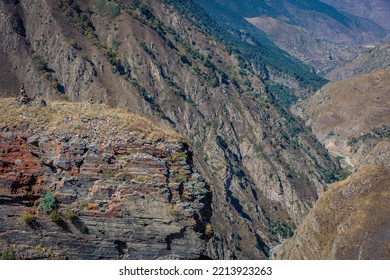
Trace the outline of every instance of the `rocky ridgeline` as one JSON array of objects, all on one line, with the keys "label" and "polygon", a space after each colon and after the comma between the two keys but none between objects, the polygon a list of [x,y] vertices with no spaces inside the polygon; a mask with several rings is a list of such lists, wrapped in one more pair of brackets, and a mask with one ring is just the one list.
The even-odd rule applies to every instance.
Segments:
[{"label": "rocky ridgeline", "polygon": [[[74,259],[194,259],[202,257],[207,240],[212,236],[212,230],[209,221],[211,214],[211,194],[207,185],[200,174],[194,168],[191,154],[186,144],[180,141],[170,141],[131,134],[126,135],[104,132],[100,122],[109,122],[109,118],[102,120],[90,115],[88,119],[81,119],[81,122],[90,123],[89,129],[78,130],[73,135],[67,131],[61,131],[62,125],[39,130],[34,119],[24,129],[10,127],[7,121],[1,122],[2,130],[0,137],[0,252],[11,252],[15,257],[25,259],[55,258]],[[43,199],[49,193],[54,193],[55,205],[50,213],[40,209]],[[25,114],[31,117],[33,108],[27,108]],[[58,213],[59,217],[53,217],[52,212]],[[51,107],[38,109],[50,111]],[[146,122],[138,125],[151,125]]]}]

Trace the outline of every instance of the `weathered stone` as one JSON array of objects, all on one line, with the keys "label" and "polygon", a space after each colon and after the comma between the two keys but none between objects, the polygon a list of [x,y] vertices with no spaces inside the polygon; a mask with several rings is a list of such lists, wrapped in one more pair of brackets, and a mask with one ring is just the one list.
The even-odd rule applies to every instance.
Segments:
[{"label": "weathered stone", "polygon": [[[199,174],[192,174],[193,163],[188,159],[184,163],[170,161],[170,155],[177,150],[182,150],[184,144],[176,143],[172,144],[138,140],[129,145],[127,140],[117,144],[104,145],[96,139],[78,140],[74,137],[58,137],[53,141],[44,140],[43,131],[29,137],[20,137],[23,133],[16,132],[0,136],[0,189],[0,241],[15,248],[18,256],[25,259],[56,258],[75,259],[195,259],[205,254],[207,237],[203,232],[204,225],[209,222],[211,197],[206,189],[202,196],[196,195],[194,188],[175,182],[170,170],[196,178],[199,187],[205,188],[206,184]],[[38,193],[44,193],[49,191],[54,191],[61,219],[58,223],[51,222],[47,214],[38,209],[39,199]],[[17,217],[24,212],[35,213],[37,219],[28,225]],[[73,219],[66,219],[67,211],[77,214]],[[29,189],[34,190],[34,194],[26,195]],[[34,147],[34,156],[30,153]]]}]

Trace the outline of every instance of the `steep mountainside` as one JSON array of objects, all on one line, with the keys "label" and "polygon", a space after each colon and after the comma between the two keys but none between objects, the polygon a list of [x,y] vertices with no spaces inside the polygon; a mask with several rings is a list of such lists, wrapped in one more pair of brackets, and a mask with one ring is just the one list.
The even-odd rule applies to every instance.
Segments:
[{"label": "steep mountainside", "polygon": [[[351,15],[339,10],[320,1],[295,0],[269,1],[247,0],[243,1],[231,0],[227,1],[215,0],[210,1],[202,0],[197,0],[204,7],[210,11],[218,20],[233,29],[244,29],[257,39],[265,36],[255,32],[241,21],[246,19],[264,33],[277,45],[299,59],[310,65],[317,71],[326,71],[338,62],[346,59],[352,54],[359,52],[361,46],[377,42],[384,42],[390,31],[368,19]],[[390,9],[386,8],[387,14]]]},{"label": "steep mountainside", "polygon": [[300,109],[295,111],[309,121],[306,122],[312,127],[314,133],[321,142],[332,152],[336,155],[343,155],[350,159],[350,165],[358,165],[360,161],[368,155],[375,146],[384,141],[388,141],[390,134],[389,120],[390,118],[390,97],[389,93],[390,83],[390,69],[384,70],[336,82],[327,85],[310,98],[297,105]]},{"label": "steep mountainside", "polygon": [[353,171],[352,175],[345,180],[333,185],[322,195],[303,222],[297,229],[293,237],[274,250],[273,257],[285,259],[390,259],[390,214],[388,204],[390,192],[389,180],[390,176],[390,98],[389,94],[390,82],[390,68],[376,72],[328,84],[310,98],[297,106],[301,106],[299,111],[312,127],[315,134],[331,153],[345,159],[345,163]]},{"label": "steep mountainside", "polygon": [[345,0],[341,1],[337,0],[320,0],[323,2],[333,6],[341,10],[353,15],[368,19],[385,28],[390,30],[390,22],[389,18],[390,2],[387,0],[361,0],[357,1],[353,0]]},{"label": "steep mountainside", "polygon": [[385,44],[381,45],[365,51],[361,53],[349,61],[340,65],[328,73],[326,77],[331,80],[340,80],[359,75],[366,74],[380,70],[390,68],[390,42]]},{"label": "steep mountainside", "polygon": [[315,206],[291,239],[278,248],[274,255],[275,258],[290,259],[380,259],[388,260],[390,256],[390,210],[388,203],[390,196],[389,180],[390,172],[389,166],[385,167],[375,166],[367,166],[349,178],[334,185],[320,198]]},{"label": "steep mountainside", "polygon": [[[0,42],[2,89],[7,95],[17,96],[20,82],[24,82],[28,94],[58,100],[84,101],[92,98],[95,103],[105,103],[142,114],[161,127],[172,127],[185,135],[192,147],[195,165],[213,186],[213,216],[211,220],[214,235],[209,243],[208,252],[209,257],[223,259],[266,258],[270,247],[291,234],[292,230],[303,218],[329,182],[336,179],[340,172],[339,165],[299,120],[295,119],[276,102],[272,91],[268,92],[259,77],[266,74],[265,67],[274,68],[289,60],[288,56],[275,57],[263,66],[242,58],[235,47],[222,45],[208,28],[216,23],[207,17],[203,18],[184,12],[181,5],[188,1],[89,1],[60,0],[56,1],[0,1]],[[307,78],[298,73],[308,73],[302,68],[297,73],[292,67],[284,77],[298,88],[304,85],[315,88],[324,81],[312,74]]]},{"label": "steep mountainside", "polygon": [[99,105],[68,103],[53,103],[47,107],[21,106],[9,99],[0,101],[1,112],[0,155],[0,253],[11,252],[16,258],[29,259],[171,259],[199,259],[205,254],[207,240],[212,236],[212,229],[209,223],[211,212],[211,194],[207,185],[193,165],[191,153],[182,137],[174,132],[161,130],[139,116]]}]

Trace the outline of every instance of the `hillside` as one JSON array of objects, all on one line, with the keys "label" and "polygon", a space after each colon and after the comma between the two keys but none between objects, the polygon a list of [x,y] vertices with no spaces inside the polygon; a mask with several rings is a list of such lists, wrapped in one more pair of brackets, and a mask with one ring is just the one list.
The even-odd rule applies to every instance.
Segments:
[{"label": "hillside", "polygon": [[[185,136],[193,154],[193,164],[212,186],[213,211],[211,221],[214,234],[208,243],[206,256],[216,259],[263,259],[268,257],[269,248],[291,234],[296,225],[300,223],[329,183],[340,178],[341,172],[339,164],[315,138],[302,122],[295,118],[276,101],[275,92],[259,78],[271,72],[263,69],[288,64],[296,65],[288,56],[274,57],[262,66],[241,56],[239,50],[223,41],[210,30],[215,30],[215,22],[208,17],[200,17],[194,12],[204,11],[200,8],[183,13],[183,1],[89,1],[59,0],[34,2],[0,2],[0,35],[5,39],[0,41],[1,73],[1,90],[8,96],[18,96],[20,83],[24,82],[27,94],[51,100],[64,101],[101,103],[139,114],[151,120],[156,126],[174,129]],[[306,68],[294,67],[286,73],[278,71],[297,88],[307,92],[323,84],[324,80],[313,74],[305,78]]]},{"label": "hillside", "polygon": [[191,154],[182,136],[170,130],[162,130],[140,116],[102,105],[56,102],[45,107],[19,105],[11,99],[0,99],[1,114],[0,121],[0,255],[23,259],[198,259],[206,254],[207,240],[213,235],[210,224],[211,208],[211,195],[209,187],[194,167]]},{"label": "hillside", "polygon": [[358,1],[350,0],[345,0],[341,1],[335,0],[320,0],[323,2],[333,6],[341,10],[353,15],[368,19],[388,30],[390,30],[390,22],[388,18],[388,12],[390,8],[390,3],[386,0],[362,0]]},{"label": "hillside", "polygon": [[340,157],[345,167],[351,170],[352,174],[347,179],[334,184],[322,195],[301,224],[294,233],[293,237],[289,239],[273,251],[273,258],[286,259],[390,259],[390,240],[389,235],[390,225],[389,212],[387,204],[389,199],[390,157],[389,125],[390,109],[389,83],[390,79],[390,69],[383,70],[331,83],[325,86],[313,96],[294,107],[294,111],[302,116],[312,128],[313,132],[332,154]]},{"label": "hillside", "polygon": [[[231,0],[227,1],[214,0],[210,1],[198,0],[200,4],[208,10],[218,22],[225,24],[230,29],[242,30],[254,38],[259,40],[270,39],[280,48],[314,68],[316,72],[325,73],[338,63],[352,57],[361,51],[361,47],[367,44],[384,42],[389,34],[389,30],[367,18],[356,16],[320,1],[295,0],[269,1],[246,0],[242,1]],[[386,13],[390,12],[390,7],[383,5],[382,10]],[[244,23],[245,19],[253,25],[251,27]],[[259,30],[254,32],[253,26]]]},{"label": "hillside", "polygon": [[319,140],[335,155],[344,156],[351,159],[351,165],[356,165],[365,158],[376,145],[381,142],[389,139],[390,98],[389,94],[390,82],[390,69],[386,69],[369,74],[363,75],[340,81],[331,83],[325,86],[313,96],[307,100],[296,106],[296,112],[305,118]]},{"label": "hillside", "polygon": [[327,73],[326,77],[331,80],[340,80],[349,78],[355,76],[366,74],[384,69],[390,68],[390,43],[386,43],[367,50],[359,54],[349,61],[346,62],[339,65],[334,69]]},{"label": "hillside", "polygon": [[335,184],[320,198],[315,206],[291,239],[284,243],[274,254],[274,258],[291,259],[347,259],[388,260],[390,256],[390,240],[389,236],[390,224],[390,214],[388,203],[390,196],[388,181],[390,174],[390,168],[381,166],[367,166],[346,180]]}]

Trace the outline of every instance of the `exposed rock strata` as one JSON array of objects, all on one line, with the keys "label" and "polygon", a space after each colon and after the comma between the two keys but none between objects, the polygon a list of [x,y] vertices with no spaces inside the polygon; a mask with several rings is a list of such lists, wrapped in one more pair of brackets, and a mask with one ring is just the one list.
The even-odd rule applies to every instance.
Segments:
[{"label": "exposed rock strata", "polygon": [[[79,259],[196,259],[205,254],[206,244],[212,233],[205,230],[211,215],[211,194],[208,186],[193,165],[192,156],[186,144],[177,139],[163,140],[164,134],[154,139],[152,124],[134,119],[128,126],[150,126],[152,135],[145,138],[135,130],[127,135],[116,130],[116,123],[123,121],[114,111],[101,118],[91,111],[88,118],[76,120],[76,126],[87,125],[71,133],[62,129],[67,116],[55,128],[46,123],[41,127],[31,111],[27,110],[26,119],[31,122],[23,128],[13,128],[3,124],[0,136],[0,250],[12,247],[17,258],[30,259],[52,258]],[[38,208],[42,196],[49,191],[54,193],[61,219],[53,223],[48,214]],[[21,213],[29,213],[36,216],[36,220],[29,223],[21,219]],[[66,108],[74,106],[76,110],[83,110],[83,106],[62,104],[59,113],[67,112]],[[67,211],[75,211],[76,217],[70,220],[65,217]],[[43,108],[33,112],[43,114],[50,109]],[[100,105],[85,110],[103,110]]]}]

